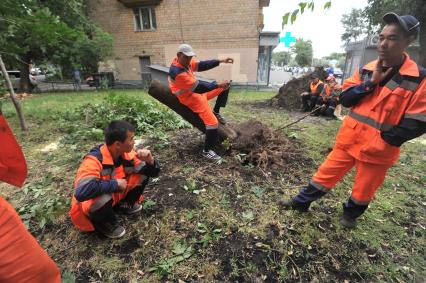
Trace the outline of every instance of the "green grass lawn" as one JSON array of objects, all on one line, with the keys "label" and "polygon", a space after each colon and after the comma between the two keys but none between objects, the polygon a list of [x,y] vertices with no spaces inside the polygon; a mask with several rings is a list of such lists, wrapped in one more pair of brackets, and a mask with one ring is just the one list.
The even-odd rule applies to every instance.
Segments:
[{"label": "green grass lawn", "polygon": [[[128,218],[120,218],[127,231],[122,239],[111,241],[93,233],[81,233],[74,228],[67,216],[74,177],[82,157],[91,147],[102,142],[101,121],[100,113],[106,117],[124,114],[107,109],[100,112],[84,110],[88,103],[106,107],[104,100],[112,95],[130,100],[155,102],[149,95],[141,91],[101,91],[91,92],[37,94],[21,101],[30,130],[22,134],[12,103],[3,103],[3,111],[23,148],[29,168],[27,180],[23,190],[0,184],[0,193],[13,204],[41,244],[58,264],[66,282],[159,282],[163,281],[208,282],[373,282],[423,282],[426,277],[426,190],[426,152],[423,138],[403,145],[400,160],[389,172],[375,199],[354,230],[344,230],[337,224],[342,210],[341,204],[350,195],[353,171],[328,195],[313,205],[311,211],[306,214],[280,210],[277,204],[278,200],[295,194],[309,179],[328,153],[341,122],[309,117],[297,124],[280,132],[294,142],[303,150],[303,164],[294,164],[295,169],[288,172],[273,172],[269,169],[264,171],[251,164],[243,165],[237,162],[238,154],[232,153],[225,155],[223,165],[212,165],[199,158],[198,151],[201,147],[203,137],[193,129],[164,130],[163,135],[157,136],[151,130],[137,133],[137,138],[154,140],[153,153],[163,164],[162,174],[147,189],[143,214]],[[270,107],[268,100],[276,94],[269,92],[233,91],[230,95],[230,103],[222,112],[231,123],[240,123],[252,118],[277,129],[299,117],[300,113]],[[165,107],[148,104],[162,113]]]}]

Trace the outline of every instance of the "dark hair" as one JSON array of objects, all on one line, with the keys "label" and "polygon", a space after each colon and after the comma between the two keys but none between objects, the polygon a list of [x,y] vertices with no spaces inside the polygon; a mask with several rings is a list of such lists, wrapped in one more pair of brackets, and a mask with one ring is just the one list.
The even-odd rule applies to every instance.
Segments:
[{"label": "dark hair", "polygon": [[135,128],[133,125],[126,121],[122,120],[113,120],[115,121],[111,121],[105,130],[105,141],[107,146],[111,145],[116,141],[124,142],[126,140],[127,136],[127,131],[135,133]]}]

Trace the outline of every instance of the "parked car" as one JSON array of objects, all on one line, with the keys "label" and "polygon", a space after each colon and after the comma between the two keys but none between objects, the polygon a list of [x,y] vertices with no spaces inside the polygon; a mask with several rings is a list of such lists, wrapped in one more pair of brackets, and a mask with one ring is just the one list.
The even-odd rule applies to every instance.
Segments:
[{"label": "parked car", "polygon": [[39,69],[40,68],[32,68],[30,71],[30,80],[33,80],[37,85],[37,83],[45,80],[47,76],[47,74]]},{"label": "parked car", "polygon": [[[15,91],[19,89],[20,87],[20,71],[16,70],[8,70],[7,72],[12,82],[12,85]],[[29,75],[30,83],[30,90],[31,90],[36,87],[41,78],[37,78],[37,76],[31,74]]]}]

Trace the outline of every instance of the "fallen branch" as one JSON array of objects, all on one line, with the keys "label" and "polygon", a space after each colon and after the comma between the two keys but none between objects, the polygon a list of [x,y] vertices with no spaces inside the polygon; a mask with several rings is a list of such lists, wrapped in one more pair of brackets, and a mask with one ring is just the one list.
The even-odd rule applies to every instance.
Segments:
[{"label": "fallen branch", "polygon": [[297,120],[291,123],[284,125],[284,126],[277,129],[275,130],[278,131],[282,130],[290,126],[299,122],[312,114],[313,114],[318,110],[322,108],[322,106],[317,106],[319,107],[314,108],[312,111],[307,114],[303,116]]}]

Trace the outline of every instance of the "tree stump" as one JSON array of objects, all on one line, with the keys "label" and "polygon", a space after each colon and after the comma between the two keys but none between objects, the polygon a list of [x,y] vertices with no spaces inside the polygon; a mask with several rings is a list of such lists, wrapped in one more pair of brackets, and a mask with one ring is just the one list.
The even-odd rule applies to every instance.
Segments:
[{"label": "tree stump", "polygon": [[[203,122],[197,114],[184,105],[180,103],[176,96],[172,94],[169,88],[158,81],[154,80],[151,85],[148,91],[148,94],[171,109],[178,114],[187,121],[202,132],[205,133],[205,126]],[[218,133],[221,140],[225,140],[227,139],[231,141],[237,138],[238,134],[233,128],[228,125],[219,124]]]}]

